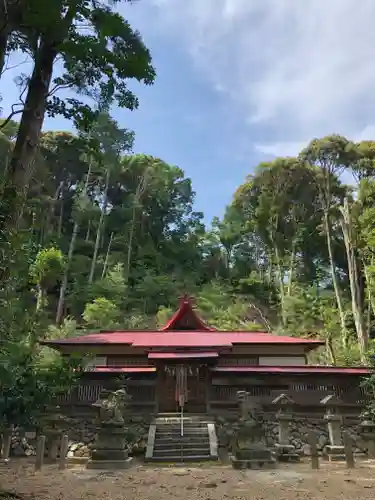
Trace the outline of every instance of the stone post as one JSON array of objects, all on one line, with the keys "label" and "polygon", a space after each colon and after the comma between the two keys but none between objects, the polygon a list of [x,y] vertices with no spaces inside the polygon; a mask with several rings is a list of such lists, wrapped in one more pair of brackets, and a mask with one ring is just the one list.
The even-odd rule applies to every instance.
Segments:
[{"label": "stone post", "polygon": [[2,459],[7,460],[9,460],[11,449],[12,444],[13,426],[11,426],[4,430],[1,450],[1,455]]},{"label": "stone post", "polygon": [[367,420],[362,421],[359,425],[360,432],[363,439],[366,444],[367,452],[369,458],[375,458],[375,422],[365,419]]},{"label": "stone post", "polygon": [[319,456],[317,448],[317,436],[316,432],[312,431],[311,430],[308,434],[308,443],[310,448],[311,462],[311,466],[313,470],[318,470],[319,468]]},{"label": "stone post", "polygon": [[59,470],[61,470],[65,469],[66,463],[66,457],[68,450],[69,444],[69,440],[68,435],[63,435],[61,439],[60,447],[59,464]]},{"label": "stone post", "polygon": [[290,425],[293,419],[293,406],[294,402],[290,397],[285,394],[281,394],[275,398],[272,402],[279,409],[276,414],[279,430],[279,441],[275,446],[276,455],[279,461],[299,461],[300,457],[295,448],[290,442]]},{"label": "stone post", "polygon": [[339,413],[339,406],[341,402],[335,395],[329,395],[321,400],[321,404],[325,406],[326,412],[323,419],[327,422],[330,445],[328,445],[324,451],[329,460],[332,461],[345,460],[345,452],[342,440],[341,431],[342,421],[342,417]]},{"label": "stone post", "polygon": [[353,441],[348,431],[343,431],[343,438],[347,468],[354,468],[355,466],[353,447]]},{"label": "stone post", "polygon": [[36,472],[42,469],[43,464],[44,462],[44,458],[45,446],[46,438],[44,435],[40,435],[37,442],[36,452],[35,471]]}]

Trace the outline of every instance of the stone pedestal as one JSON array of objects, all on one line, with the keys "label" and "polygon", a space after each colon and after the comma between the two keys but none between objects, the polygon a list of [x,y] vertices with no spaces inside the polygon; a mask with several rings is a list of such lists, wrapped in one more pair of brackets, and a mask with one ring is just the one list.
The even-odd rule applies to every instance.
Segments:
[{"label": "stone pedestal", "polygon": [[271,451],[264,446],[259,444],[251,448],[246,449],[242,449],[236,450],[235,455],[231,458],[233,469],[271,469],[276,467],[276,460],[272,455]]},{"label": "stone pedestal", "polygon": [[301,457],[294,446],[290,444],[286,445],[277,443],[275,446],[275,452],[277,459],[281,462],[299,462]]},{"label": "stone pedestal", "polygon": [[361,435],[366,445],[368,457],[371,458],[375,458],[375,422],[368,420],[364,420],[359,426]]},{"label": "stone pedestal", "polygon": [[330,462],[331,461],[345,461],[345,450],[343,445],[327,445],[325,448],[324,452],[327,459],[328,458]]},{"label": "stone pedestal", "polygon": [[125,431],[123,423],[116,421],[109,421],[107,422],[102,422],[101,426],[99,430],[97,440],[94,445],[90,458],[86,465],[87,469],[112,469],[124,469],[129,467],[132,460],[128,455],[127,443],[125,437]]}]

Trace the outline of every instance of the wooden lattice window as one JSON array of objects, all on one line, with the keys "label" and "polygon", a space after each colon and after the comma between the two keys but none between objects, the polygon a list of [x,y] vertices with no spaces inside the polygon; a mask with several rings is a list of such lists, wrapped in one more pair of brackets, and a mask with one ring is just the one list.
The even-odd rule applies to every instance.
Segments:
[{"label": "wooden lattice window", "polygon": [[258,365],[258,357],[254,356],[248,356],[246,357],[226,357],[220,358],[218,362],[218,366],[254,366]]},{"label": "wooden lattice window", "polygon": [[140,357],[135,357],[113,356],[108,356],[107,361],[107,365],[112,367],[121,366],[147,366],[149,363],[147,357],[139,356]]}]

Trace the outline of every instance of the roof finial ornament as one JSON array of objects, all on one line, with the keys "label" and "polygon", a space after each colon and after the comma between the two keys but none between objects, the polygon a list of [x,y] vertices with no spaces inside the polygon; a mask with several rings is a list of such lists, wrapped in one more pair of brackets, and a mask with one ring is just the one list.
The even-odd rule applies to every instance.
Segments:
[{"label": "roof finial ornament", "polygon": [[180,305],[186,304],[187,305],[193,306],[194,305],[194,301],[192,297],[187,293],[184,293],[183,295],[179,297]]}]

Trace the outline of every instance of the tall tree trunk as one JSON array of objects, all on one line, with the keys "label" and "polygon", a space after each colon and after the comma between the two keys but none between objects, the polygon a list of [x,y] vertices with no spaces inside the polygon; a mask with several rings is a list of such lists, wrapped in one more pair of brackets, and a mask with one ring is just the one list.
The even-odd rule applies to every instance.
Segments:
[{"label": "tall tree trunk", "polygon": [[[9,33],[10,29],[6,26],[1,28],[0,29],[0,77],[1,77],[5,68],[5,64],[7,48]],[[0,9],[0,11],[0,16],[2,13]]]},{"label": "tall tree trunk", "polygon": [[335,295],[337,307],[339,314],[340,323],[342,331],[342,344],[345,351],[348,346],[348,332],[346,326],[344,308],[337,277],[332,245],[332,236],[328,210],[325,210],[323,220],[326,234],[327,246],[329,257],[330,266],[331,274]]},{"label": "tall tree trunk", "polygon": [[108,193],[110,177],[110,168],[108,168],[106,175],[106,179],[104,196],[103,205],[100,216],[100,218],[97,230],[94,251],[91,263],[91,266],[88,281],[89,284],[92,284],[96,265],[99,248],[101,236],[101,232],[107,207],[108,201]]},{"label": "tall tree trunk", "polygon": [[62,190],[60,200],[59,214],[57,232],[57,237],[60,239],[62,235],[63,220],[64,212],[64,190]]},{"label": "tall tree trunk", "polygon": [[0,77],[4,70],[6,57],[8,40],[13,31],[19,31],[23,23],[22,20],[22,13],[26,11],[28,6],[26,1],[18,0],[2,0],[0,3]]},{"label": "tall tree trunk", "polygon": [[294,239],[292,243],[292,247],[291,252],[289,263],[288,282],[286,294],[289,297],[291,297],[292,293],[293,282],[295,269],[296,253],[296,249],[297,243],[295,239]]},{"label": "tall tree trunk", "polygon": [[366,332],[364,321],[364,315],[361,289],[359,281],[359,275],[358,262],[353,239],[353,229],[349,205],[347,198],[344,198],[344,206],[340,208],[342,216],[340,222],[343,234],[347,258],[350,289],[351,293],[351,300],[352,310],[362,362],[366,362],[366,354],[368,347],[368,338]]},{"label": "tall tree trunk", "polygon": [[55,192],[51,202],[49,210],[46,217],[46,236],[50,237],[54,230],[54,224],[52,223],[51,222],[55,216],[56,210],[56,204],[60,196],[60,194],[63,188],[64,181],[61,181]]},{"label": "tall tree trunk", "polygon": [[140,179],[136,189],[135,197],[133,205],[131,226],[130,229],[129,234],[128,249],[127,254],[126,277],[128,280],[130,272],[133,242],[135,228],[136,214],[137,207],[141,200],[141,198],[146,188],[147,184],[147,179],[148,171],[143,173]]},{"label": "tall tree trunk", "polygon": [[133,205],[132,216],[131,225],[129,233],[128,246],[127,254],[126,275],[126,276],[128,280],[131,265],[132,249],[133,240],[135,227],[136,213],[136,207],[137,206]]},{"label": "tall tree trunk", "polygon": [[281,321],[283,327],[285,328],[287,325],[287,320],[285,306],[286,306],[285,301],[286,294],[284,280],[284,276],[283,272],[281,259],[279,250],[277,246],[274,242],[273,237],[271,240],[273,245],[276,263],[276,271],[278,283],[280,303]]},{"label": "tall tree trunk", "polygon": [[79,230],[79,223],[75,221],[70,242],[69,246],[67,262],[60,289],[59,298],[57,307],[55,323],[59,326],[61,324],[63,315],[65,300],[66,291],[67,291],[69,271],[70,269],[75,247],[77,237]]},{"label": "tall tree trunk", "polygon": [[5,226],[11,229],[18,227],[22,213],[28,186],[34,171],[34,161],[39,143],[40,135],[44,120],[46,107],[46,102],[52,77],[54,61],[56,56],[56,50],[46,39],[42,38],[35,60],[33,72],[28,85],[28,91],[15,145],[7,172],[6,179],[5,196],[8,207],[5,216]]},{"label": "tall tree trunk", "polygon": [[[68,283],[68,278],[75,247],[76,240],[79,232],[79,222],[76,220],[74,224],[71,238],[69,246],[67,262],[65,267],[64,274],[60,289],[59,297],[56,314],[55,322],[57,325],[61,324],[63,315],[65,301],[65,297],[67,289]],[[90,159],[88,170],[83,191],[81,195],[85,196],[87,193],[92,166],[92,160]]]},{"label": "tall tree trunk", "polygon": [[111,232],[110,239],[108,245],[105,259],[102,272],[101,279],[103,280],[106,274],[106,273],[108,266],[109,257],[111,249],[114,234],[115,233]]},{"label": "tall tree trunk", "polygon": [[86,234],[85,241],[88,242],[90,237],[91,223],[91,218],[88,222],[88,225]]},{"label": "tall tree trunk", "polygon": [[45,299],[46,295],[45,291],[41,285],[39,283],[37,286],[37,298],[36,309],[36,313],[39,313],[43,308],[46,304],[46,300]]},{"label": "tall tree trunk", "polygon": [[[364,272],[366,281],[367,295],[369,304],[371,307],[372,313],[375,318],[375,298],[372,290],[374,285],[373,280],[370,274],[369,267],[368,263],[364,263]],[[373,267],[374,265],[374,257],[372,257],[370,266]]]},{"label": "tall tree trunk", "polygon": [[326,353],[331,365],[336,365],[336,357],[334,352],[332,340],[332,336],[331,335],[327,335],[325,341]]}]

